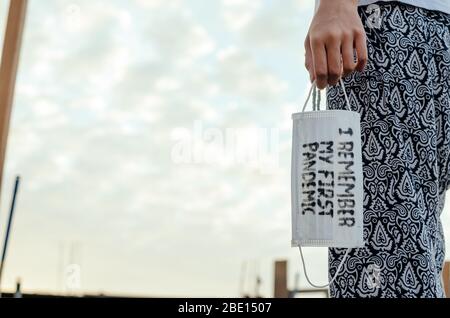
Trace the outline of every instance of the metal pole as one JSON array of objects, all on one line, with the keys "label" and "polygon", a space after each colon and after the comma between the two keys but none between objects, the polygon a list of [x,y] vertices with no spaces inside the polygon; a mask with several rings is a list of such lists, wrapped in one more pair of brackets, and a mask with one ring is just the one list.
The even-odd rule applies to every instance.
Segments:
[{"label": "metal pole", "polygon": [[3,42],[3,51],[1,52],[0,75],[0,191],[2,184],[5,159],[9,132],[10,122],[14,99],[14,95],[20,55],[28,0],[9,0],[9,10]]},{"label": "metal pole", "polygon": [[4,265],[5,263],[7,250],[10,234],[15,207],[16,199],[20,183],[20,176],[16,177],[15,185],[12,198],[8,223],[3,246],[1,262],[0,263],[0,297],[1,295],[1,286],[2,276]]}]

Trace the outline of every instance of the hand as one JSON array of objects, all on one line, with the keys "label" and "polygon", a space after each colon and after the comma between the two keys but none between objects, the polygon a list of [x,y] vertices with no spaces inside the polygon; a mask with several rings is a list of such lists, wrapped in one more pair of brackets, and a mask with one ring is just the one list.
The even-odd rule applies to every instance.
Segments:
[{"label": "hand", "polygon": [[[357,0],[321,0],[319,8],[312,22],[307,36],[305,42],[305,66],[309,72],[311,81],[316,81],[317,87],[322,89],[329,85],[336,85],[342,76],[346,76],[356,70],[363,71],[367,62],[367,52],[366,37],[363,25],[357,11]],[[355,51],[357,60],[355,63]]]}]

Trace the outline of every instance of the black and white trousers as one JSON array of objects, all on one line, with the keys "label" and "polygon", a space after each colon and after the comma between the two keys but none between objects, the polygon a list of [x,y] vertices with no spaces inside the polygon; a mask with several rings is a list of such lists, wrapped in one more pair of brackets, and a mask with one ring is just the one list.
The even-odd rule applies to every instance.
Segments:
[{"label": "black and white trousers", "polygon": [[[441,12],[431,11],[397,2],[379,4],[379,23],[375,23],[367,6],[358,8],[367,33],[369,61],[366,71],[348,76],[345,81],[352,109],[361,113],[362,144],[364,188],[364,231],[365,247],[351,250],[338,277],[330,287],[330,297],[404,297],[413,298],[445,297],[441,276],[445,255],[444,235],[440,218],[445,203],[445,193],[450,187],[450,15]],[[345,109],[345,102],[340,86],[333,86],[327,92],[329,109]],[[329,277],[334,276],[346,250],[329,248]]]}]

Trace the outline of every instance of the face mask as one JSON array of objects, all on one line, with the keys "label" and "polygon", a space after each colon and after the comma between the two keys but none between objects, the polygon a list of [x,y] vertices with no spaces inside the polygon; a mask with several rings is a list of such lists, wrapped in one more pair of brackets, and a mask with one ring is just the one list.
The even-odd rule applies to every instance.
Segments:
[{"label": "face mask", "polygon": [[[306,277],[309,283],[314,287],[323,288],[332,283],[337,276],[348,254],[350,248],[364,247],[363,232],[363,185],[360,114],[351,110],[349,101],[342,79],[341,86],[343,90],[348,110],[305,111],[307,105],[315,88],[313,84],[301,113],[293,114],[292,182],[291,186],[292,196],[292,247],[299,247]],[[311,283],[308,277],[301,246],[316,247],[324,247],[347,248],[347,251],[335,275],[328,285],[321,286]]]}]

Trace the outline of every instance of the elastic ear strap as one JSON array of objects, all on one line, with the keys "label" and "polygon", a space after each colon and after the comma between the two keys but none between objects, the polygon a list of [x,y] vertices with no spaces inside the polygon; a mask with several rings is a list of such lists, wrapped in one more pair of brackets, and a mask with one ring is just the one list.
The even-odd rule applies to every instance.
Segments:
[{"label": "elastic ear strap", "polygon": [[316,85],[313,89],[312,97],[313,111],[317,111],[317,89]]},{"label": "elastic ear strap", "polygon": [[311,86],[309,91],[305,102],[304,105],[302,112],[304,112],[306,108],[311,97],[313,91],[316,86],[316,82],[314,81]]},{"label": "elastic ear strap", "polygon": [[317,110],[320,111],[321,101],[321,90],[318,90],[317,97],[317,104],[316,102],[317,106]]},{"label": "elastic ear strap", "polygon": [[348,110],[351,110],[351,107],[350,102],[348,96],[346,92],[346,90],[344,82],[341,77],[340,82],[341,86],[343,91],[346,103]]},{"label": "elastic ear strap", "polygon": [[[315,80],[311,86],[309,91],[305,102],[303,107],[302,112],[305,112],[307,106],[310,99],[313,94],[313,90],[314,92],[313,105],[313,110],[319,109],[320,107],[320,100],[321,96],[319,91],[317,99],[318,99],[318,101],[316,100],[315,89],[317,88]],[[348,95],[347,94],[344,82],[341,77],[340,82],[340,84],[342,88],[343,91],[346,104],[348,110],[351,110],[351,107]],[[316,106],[317,102],[318,104],[316,108]]]},{"label": "elastic ear strap", "polygon": [[328,284],[324,285],[317,285],[311,282],[311,281],[307,273],[306,265],[305,262],[301,246],[299,246],[300,253],[303,266],[304,273],[307,280],[310,285],[315,288],[321,289],[329,287],[335,280],[340,272],[342,268],[343,264],[347,257],[351,249],[349,247],[347,250],[344,256],[344,257],[340,263],[334,276],[330,282]]}]

